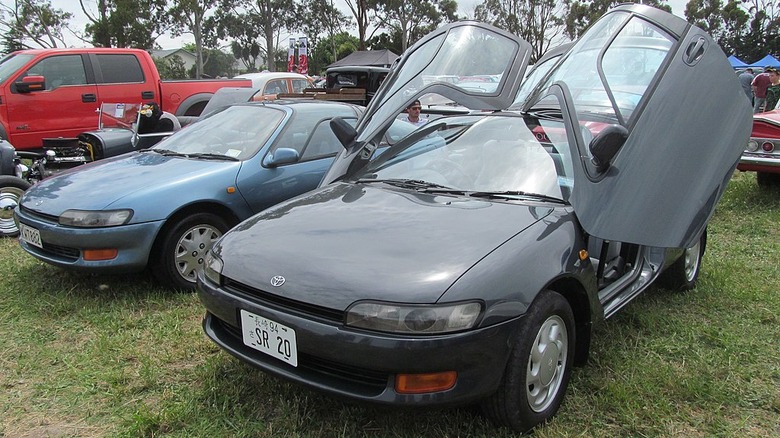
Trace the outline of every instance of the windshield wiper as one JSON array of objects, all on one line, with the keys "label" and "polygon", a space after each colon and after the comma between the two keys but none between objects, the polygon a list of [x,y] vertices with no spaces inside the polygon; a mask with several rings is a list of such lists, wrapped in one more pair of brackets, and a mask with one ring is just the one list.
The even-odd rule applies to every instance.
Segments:
[{"label": "windshield wiper", "polygon": [[362,178],[356,181],[362,183],[370,183],[379,182],[402,188],[408,188],[422,191],[426,191],[432,189],[439,189],[452,190],[451,188],[438,184],[422,180],[410,179],[382,179]]},{"label": "windshield wiper", "polygon": [[164,156],[166,156],[187,157],[189,155],[166,149],[162,149],[152,148],[151,149],[147,149],[144,151],[154,152]]},{"label": "windshield wiper", "polygon": [[485,192],[476,191],[474,192],[467,192],[467,195],[472,197],[494,199],[515,199],[518,197],[533,198],[556,203],[565,204],[569,204],[562,199],[547,195],[521,191],[505,191]]},{"label": "windshield wiper", "polygon": [[227,161],[239,161],[239,159],[235,157],[220,154],[212,153],[195,153],[191,154],[187,154],[188,157],[197,158],[209,159],[213,159]]}]

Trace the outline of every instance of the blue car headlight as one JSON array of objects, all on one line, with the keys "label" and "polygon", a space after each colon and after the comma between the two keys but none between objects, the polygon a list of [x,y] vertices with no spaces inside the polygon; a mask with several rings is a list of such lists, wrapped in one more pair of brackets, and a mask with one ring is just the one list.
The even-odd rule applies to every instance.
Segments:
[{"label": "blue car headlight", "polygon": [[355,303],[347,310],[346,325],[375,331],[410,334],[440,334],[466,330],[472,328],[477,322],[482,310],[482,305],[478,302],[450,303],[441,305],[413,305],[364,301]]},{"label": "blue car headlight", "polygon": [[206,256],[204,263],[204,274],[205,278],[214,283],[221,286],[221,274],[223,267],[223,263],[221,259],[215,255],[214,255],[212,251],[209,251]]},{"label": "blue car headlight", "polygon": [[125,224],[133,217],[133,210],[129,209],[93,211],[71,209],[73,210],[66,210],[59,218],[59,224],[68,226],[88,228],[95,227],[106,227],[117,226]]}]

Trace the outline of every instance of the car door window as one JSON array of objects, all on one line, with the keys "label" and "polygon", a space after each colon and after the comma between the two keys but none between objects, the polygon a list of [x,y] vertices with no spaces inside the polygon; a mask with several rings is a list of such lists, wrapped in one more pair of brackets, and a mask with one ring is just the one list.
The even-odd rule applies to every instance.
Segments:
[{"label": "car door window", "polygon": [[292,80],[293,92],[298,93],[302,93],[304,89],[310,87],[309,82],[303,79],[294,79]]},{"label": "car door window", "polygon": [[41,75],[45,77],[46,81],[46,90],[52,90],[62,86],[71,85],[86,85],[86,75],[82,59],[80,55],[61,55],[46,58],[37,63],[26,72],[25,76]]},{"label": "car door window", "polygon": [[102,76],[99,83],[139,83],[144,82],[144,74],[138,59],[135,55],[129,54],[100,54],[96,56]]},{"label": "car door window", "polygon": [[[316,159],[334,155],[342,149],[342,146],[330,127],[329,119],[322,121],[317,125],[302,154],[301,161]],[[343,119],[353,126],[356,124],[356,118],[348,119]]]},{"label": "car door window", "polygon": [[285,80],[272,80],[267,83],[266,88],[264,94],[273,94],[286,93],[288,92],[287,85]]}]

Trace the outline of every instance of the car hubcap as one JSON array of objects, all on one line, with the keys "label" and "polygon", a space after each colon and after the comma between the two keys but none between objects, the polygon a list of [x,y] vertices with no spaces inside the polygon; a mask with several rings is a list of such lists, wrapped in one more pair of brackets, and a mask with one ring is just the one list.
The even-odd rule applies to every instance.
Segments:
[{"label": "car hubcap", "polygon": [[14,234],[18,232],[18,229],[13,219],[13,210],[18,204],[20,198],[24,192],[24,190],[14,187],[7,187],[3,188],[0,188],[0,235]]},{"label": "car hubcap", "polygon": [[202,266],[207,252],[222,234],[219,230],[209,225],[198,225],[193,227],[183,234],[177,243],[175,257],[176,266],[179,273],[186,281],[195,283],[197,270]]},{"label": "car hubcap", "polygon": [[536,337],[532,346],[529,359],[526,379],[527,387],[527,399],[532,410],[536,412],[542,412],[550,406],[559,390],[563,377],[568,351],[568,338],[567,331],[564,321],[558,315],[553,315],[543,323]]},{"label": "car hubcap", "polygon": [[699,240],[694,246],[685,250],[684,258],[685,266],[685,277],[688,282],[693,281],[699,266],[700,260],[700,246],[701,244]]}]

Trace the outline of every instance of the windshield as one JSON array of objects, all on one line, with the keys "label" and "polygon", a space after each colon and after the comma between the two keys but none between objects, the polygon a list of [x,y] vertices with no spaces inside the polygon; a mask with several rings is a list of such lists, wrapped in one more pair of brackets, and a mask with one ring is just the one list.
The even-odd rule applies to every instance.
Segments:
[{"label": "windshield", "polygon": [[403,66],[391,80],[387,87],[381,90],[381,106],[375,109],[373,101],[367,113],[371,118],[360,121],[358,141],[368,141],[384,122],[395,116],[399,108],[404,108],[409,100],[425,88],[434,85],[439,85],[452,90],[488,95],[496,95],[500,85],[506,80],[505,71],[520,52],[520,45],[516,42],[488,29],[476,27],[463,26],[453,28],[447,33],[435,37],[409,54]]},{"label": "windshield", "polygon": [[282,109],[264,106],[244,105],[236,105],[215,113],[185,128],[151,148],[152,151],[192,155],[199,154],[211,154],[241,160],[251,157],[263,146],[285,117],[285,113]]},{"label": "windshield", "polygon": [[479,192],[498,193],[503,192],[535,194],[564,200],[568,199],[573,185],[573,167],[563,121],[524,116],[510,114],[476,115],[448,117],[433,121],[382,153],[352,179],[357,180],[410,180],[465,192]]},{"label": "windshield", "polygon": [[[642,101],[651,82],[661,69],[671,49],[674,39],[668,34],[652,24],[638,17],[631,17],[626,13],[614,13],[607,19],[600,21],[585,34],[559,64],[555,65],[551,74],[534,91],[537,97],[556,81],[564,81],[569,88],[580,120],[598,120],[627,124],[636,109]],[[528,93],[520,93],[513,106],[522,104]]]},{"label": "windshield", "polygon": [[0,83],[4,83],[7,79],[13,75],[33,57],[33,55],[25,54],[9,54],[0,61]]}]

